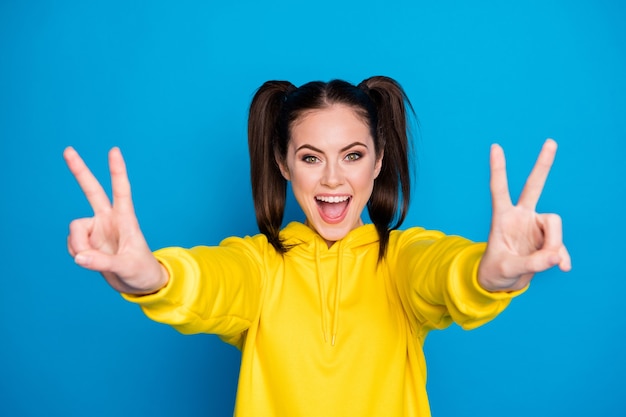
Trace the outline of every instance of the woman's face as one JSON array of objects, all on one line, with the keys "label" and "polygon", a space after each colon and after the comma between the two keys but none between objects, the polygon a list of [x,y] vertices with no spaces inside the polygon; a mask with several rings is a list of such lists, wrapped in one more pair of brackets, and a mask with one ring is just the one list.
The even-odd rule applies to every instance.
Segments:
[{"label": "woman's face", "polygon": [[306,216],[307,224],[323,237],[329,245],[346,236],[349,232],[362,224],[361,214],[371,195],[374,181],[380,171],[382,160],[382,154],[377,157],[369,126],[358,116],[352,108],[341,104],[334,104],[327,108],[304,113],[291,127],[291,139],[288,145],[285,160],[279,163],[283,176],[290,181],[295,197]]}]

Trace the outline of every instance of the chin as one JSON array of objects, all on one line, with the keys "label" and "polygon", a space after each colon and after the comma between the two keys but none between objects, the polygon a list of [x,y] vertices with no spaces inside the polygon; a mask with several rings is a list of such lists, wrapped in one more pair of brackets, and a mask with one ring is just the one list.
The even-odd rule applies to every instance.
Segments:
[{"label": "chin", "polygon": [[349,232],[359,226],[360,226],[360,223],[354,223],[352,227],[345,225],[341,224],[333,225],[329,225],[322,222],[321,227],[316,227],[313,225],[314,230],[330,245],[335,242],[340,240],[346,237]]}]

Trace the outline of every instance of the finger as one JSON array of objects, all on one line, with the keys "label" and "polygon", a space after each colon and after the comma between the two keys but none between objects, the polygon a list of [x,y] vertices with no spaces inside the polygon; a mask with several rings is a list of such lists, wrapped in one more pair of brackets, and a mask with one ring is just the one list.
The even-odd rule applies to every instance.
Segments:
[{"label": "finger", "polygon": [[76,151],[71,146],[65,149],[63,156],[67,164],[95,213],[110,209],[111,204],[103,188]]},{"label": "finger", "polygon": [[498,144],[491,145],[490,161],[491,177],[490,182],[490,186],[492,198],[492,203],[494,212],[501,208],[505,208],[512,205],[509,190],[506,169],[506,162],[503,150]]},{"label": "finger", "polygon": [[130,182],[128,178],[126,166],[124,159],[119,148],[115,147],[109,153],[109,165],[112,183],[113,203],[115,208],[124,213],[134,213],[131,191]]},{"label": "finger", "polygon": [[93,218],[76,219],[70,223],[70,233],[68,237],[68,250],[73,257],[78,253],[91,249],[92,248],[88,238],[93,227]]},{"label": "finger", "polygon": [[570,256],[569,252],[565,246],[564,244],[560,249],[559,253],[561,258],[561,262],[559,264],[559,268],[564,272],[569,272],[572,268],[571,256]]},{"label": "finger", "polygon": [[537,220],[540,228],[543,232],[543,237],[544,241],[541,249],[549,250],[557,253],[563,245],[562,224],[562,220],[560,216],[556,214],[542,214],[537,216]]},{"label": "finger", "polygon": [[530,174],[522,191],[518,204],[529,209],[535,210],[537,204],[544,187],[546,181],[554,160],[557,148],[556,142],[549,138],[544,144],[536,162]]},{"label": "finger", "polygon": [[562,224],[562,220],[560,216],[556,214],[543,214],[539,216],[540,225],[544,233],[544,244],[542,249],[555,253],[559,260],[558,263],[560,269],[565,272],[571,270],[571,258],[569,253],[563,242]]},{"label": "finger", "polygon": [[541,228],[544,232],[544,243],[542,249],[553,253],[558,261],[559,268],[565,272],[569,271],[571,268],[571,258],[563,242],[562,224],[562,220],[560,216],[556,214],[543,214],[538,216]]},{"label": "finger", "polygon": [[68,252],[73,259],[76,255],[76,253],[73,249],[70,243],[70,237],[68,234],[67,240],[67,244]]}]

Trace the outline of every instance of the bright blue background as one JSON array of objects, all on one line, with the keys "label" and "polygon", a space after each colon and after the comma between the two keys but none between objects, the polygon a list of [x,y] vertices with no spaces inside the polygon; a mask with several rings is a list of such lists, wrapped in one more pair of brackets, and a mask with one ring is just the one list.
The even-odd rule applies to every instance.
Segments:
[{"label": "bright blue background", "polygon": [[[403,84],[417,111],[421,127],[416,143],[418,174],[412,207],[405,226],[422,225],[482,241],[489,227],[488,154],[490,144],[498,140],[507,152],[512,192],[517,195],[545,137],[556,137],[561,147],[539,209],[561,213],[575,269],[567,275],[555,269],[537,276],[530,289],[494,322],[470,333],[455,328],[431,334],[425,346],[429,364],[429,390],[434,416],[622,416],[626,414],[626,381],[624,234],[626,107],[626,7],[619,1],[432,2],[410,1],[222,2],[216,5],[201,1],[3,1],[0,5],[0,257],[0,415],[5,416],[210,416],[229,416],[232,412],[240,353],[211,335],[185,336],[145,318],[136,307],[125,302],[95,274],[76,267],[65,251],[67,227],[72,218],[90,215],[90,209],[60,157],[65,146],[74,145],[108,188],[106,150],[119,144],[129,165],[137,212],[151,246],[215,244],[228,235],[256,234],[248,177],[245,116],[253,91],[266,79],[287,79],[297,84],[316,79],[342,78],[355,82],[377,73],[392,76]],[[298,218],[298,212],[290,208],[288,218]]]}]

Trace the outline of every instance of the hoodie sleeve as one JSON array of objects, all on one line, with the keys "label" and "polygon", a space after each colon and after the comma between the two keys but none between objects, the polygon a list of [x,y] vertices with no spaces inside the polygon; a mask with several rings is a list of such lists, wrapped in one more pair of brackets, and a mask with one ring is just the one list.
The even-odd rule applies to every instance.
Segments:
[{"label": "hoodie sleeve", "polygon": [[145,296],[137,296],[122,294],[125,299],[138,304],[149,318],[158,322],[171,325],[183,334],[200,333],[210,333],[217,334],[227,341],[237,339],[250,325],[257,315],[259,308],[262,284],[262,254],[256,249],[255,241],[259,238],[229,238],[217,247],[201,246],[189,249],[174,247],[158,250],[154,254],[169,272],[169,283],[157,293]]},{"label": "hoodie sleeve", "polygon": [[414,228],[398,233],[393,252],[395,266],[393,274],[402,304],[413,325],[424,331],[444,328],[454,322],[466,329],[473,329],[491,320],[507,307],[512,298],[524,292],[525,289],[513,292],[488,292],[479,285],[477,277],[478,267],[486,247],[486,243],[475,243],[458,236],[447,236],[440,232]]}]

